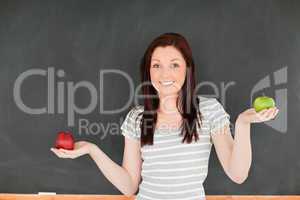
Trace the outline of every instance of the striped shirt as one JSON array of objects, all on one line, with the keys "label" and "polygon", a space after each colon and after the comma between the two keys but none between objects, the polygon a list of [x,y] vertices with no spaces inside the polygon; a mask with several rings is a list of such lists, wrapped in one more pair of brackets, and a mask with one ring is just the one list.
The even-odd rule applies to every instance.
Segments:
[{"label": "striped shirt", "polygon": [[[230,123],[230,117],[221,104],[217,99],[205,97],[199,95],[199,106],[202,116],[202,121],[201,130],[197,125],[197,130],[199,137],[199,141],[188,144],[181,142],[182,138],[180,135],[181,128],[175,129],[168,129],[156,128],[154,134],[153,145],[146,145],[141,148],[142,164],[142,169],[141,174],[142,180],[139,186],[138,194],[136,196],[136,200],[165,200],[169,199],[176,200],[201,200],[205,199],[205,192],[203,187],[203,183],[207,176],[208,168],[208,163],[212,144],[211,135],[215,134],[214,131]],[[137,105],[129,111],[121,127],[122,135],[136,140],[140,140],[140,118],[143,116],[138,114],[143,111],[143,106]],[[134,122],[137,118],[137,123]]]}]

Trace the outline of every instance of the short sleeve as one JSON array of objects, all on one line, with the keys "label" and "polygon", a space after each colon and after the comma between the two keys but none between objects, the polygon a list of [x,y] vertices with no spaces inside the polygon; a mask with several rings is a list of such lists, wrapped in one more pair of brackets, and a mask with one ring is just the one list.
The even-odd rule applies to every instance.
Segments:
[{"label": "short sleeve", "polygon": [[138,140],[140,139],[140,121],[141,117],[139,113],[140,113],[141,110],[139,106],[136,106],[130,110],[127,114],[120,128],[121,130],[121,134],[125,136],[133,139]]},{"label": "short sleeve", "polygon": [[217,99],[213,98],[212,101],[211,109],[210,122],[210,132],[211,134],[216,133],[217,130],[224,127],[226,125],[230,125],[230,116],[225,110],[222,105]]}]

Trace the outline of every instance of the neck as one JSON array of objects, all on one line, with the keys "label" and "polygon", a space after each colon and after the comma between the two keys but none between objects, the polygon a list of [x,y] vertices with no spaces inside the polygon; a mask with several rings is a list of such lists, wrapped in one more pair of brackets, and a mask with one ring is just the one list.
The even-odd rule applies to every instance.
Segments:
[{"label": "neck", "polygon": [[164,114],[174,114],[178,113],[178,109],[177,108],[176,103],[178,96],[179,95],[168,95],[166,96],[159,96],[159,107],[157,111],[158,112]]}]

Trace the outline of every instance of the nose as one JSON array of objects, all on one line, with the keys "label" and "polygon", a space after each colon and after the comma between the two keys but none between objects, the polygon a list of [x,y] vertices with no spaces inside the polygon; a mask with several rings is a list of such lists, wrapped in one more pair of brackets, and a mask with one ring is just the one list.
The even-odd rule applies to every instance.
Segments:
[{"label": "nose", "polygon": [[161,72],[161,74],[160,75],[163,80],[167,80],[168,77],[170,77],[170,69],[167,67],[163,66]]}]

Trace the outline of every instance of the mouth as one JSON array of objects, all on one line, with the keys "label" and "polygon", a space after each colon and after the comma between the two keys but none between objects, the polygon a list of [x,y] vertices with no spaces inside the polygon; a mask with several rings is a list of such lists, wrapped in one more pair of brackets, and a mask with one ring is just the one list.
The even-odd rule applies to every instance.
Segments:
[{"label": "mouth", "polygon": [[170,86],[176,81],[159,81],[159,83],[163,86]]}]

